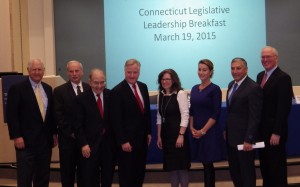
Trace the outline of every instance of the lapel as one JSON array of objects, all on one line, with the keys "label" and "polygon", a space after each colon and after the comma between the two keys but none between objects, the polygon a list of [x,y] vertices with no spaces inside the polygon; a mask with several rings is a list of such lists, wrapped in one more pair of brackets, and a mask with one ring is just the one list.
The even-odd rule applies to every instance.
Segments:
[{"label": "lapel", "polygon": [[[133,91],[131,87],[127,82],[125,79],[123,83],[125,87],[126,90],[127,88],[127,93],[129,93],[129,95],[128,95],[130,99],[131,101],[132,99],[132,102],[136,103],[136,107],[139,112],[141,112],[141,110],[140,110],[138,102]],[[140,99],[144,100],[141,102],[144,102],[145,97],[143,91],[142,87],[140,82],[137,81],[136,83],[138,86],[139,87],[142,98]],[[145,103],[144,104],[145,106]]]},{"label": "lapel", "polygon": [[268,89],[268,88],[272,83],[273,82],[275,81],[278,74],[281,70],[280,70],[278,66],[273,72],[271,75],[268,79],[263,88],[263,90]]},{"label": "lapel", "polygon": [[45,83],[41,82],[42,85],[45,93],[46,93],[48,103],[47,104],[47,108],[45,112],[45,121],[46,121],[48,114],[48,110],[52,107],[50,107],[52,103],[52,90],[49,90],[47,86],[46,87]]},{"label": "lapel", "polygon": [[[238,87],[236,91],[232,97],[231,100],[230,106],[235,102],[236,98],[247,86],[249,79],[248,74],[247,76],[244,80]],[[232,83],[231,87],[233,85]],[[234,84],[234,81],[233,82]]]},{"label": "lapel", "polygon": [[108,109],[109,110],[108,102],[109,98],[108,91],[109,93],[109,90],[105,88],[103,91],[103,102],[104,116],[108,115],[107,114]]},{"label": "lapel", "polygon": [[73,88],[71,81],[68,81],[67,88],[67,90],[68,94],[72,97],[70,98],[75,98],[76,96],[76,94]]},{"label": "lapel", "polygon": [[137,82],[137,84],[139,88],[142,98],[140,98],[144,101],[142,101],[145,105],[145,95],[144,90],[141,83],[139,82]]},{"label": "lapel", "polygon": [[90,85],[88,83],[84,82],[82,82],[83,91],[86,91],[90,89]]},{"label": "lapel", "polygon": [[29,79],[28,79],[26,83],[26,87],[27,91],[26,93],[28,93],[28,96],[26,96],[28,100],[31,100],[34,105],[33,107],[35,111],[35,113],[38,113],[39,114],[41,119],[42,119],[42,116],[40,112],[37,100],[33,89]]},{"label": "lapel", "polygon": [[232,87],[233,86],[235,81],[231,81],[233,82],[230,82],[227,90],[226,101],[226,106],[229,107],[229,92]]},{"label": "lapel", "polygon": [[123,85],[126,91],[127,94],[128,92],[128,96],[130,99],[131,100],[137,103],[134,93],[131,87],[127,82],[125,79],[123,82]]}]

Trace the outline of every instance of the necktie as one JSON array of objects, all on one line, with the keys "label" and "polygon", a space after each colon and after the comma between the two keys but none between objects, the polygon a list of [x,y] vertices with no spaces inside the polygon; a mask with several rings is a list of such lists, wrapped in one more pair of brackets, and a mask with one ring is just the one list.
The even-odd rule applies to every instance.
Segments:
[{"label": "necktie", "polygon": [[236,91],[238,86],[238,85],[236,82],[233,87],[232,91],[228,99],[230,105],[232,97]]},{"label": "necktie", "polygon": [[81,88],[78,84],[77,86],[77,94],[78,96],[81,92],[82,93],[80,88]]},{"label": "necktie", "polygon": [[39,84],[38,83],[35,89],[35,95],[38,103],[39,109],[41,113],[43,120],[45,119],[45,115],[43,102],[41,94],[41,92]]},{"label": "necktie", "polygon": [[142,102],[141,101],[141,100],[136,88],[136,84],[133,84],[132,87],[133,87],[135,96],[141,111],[143,112],[144,111]]},{"label": "necktie", "polygon": [[262,87],[260,88],[263,88],[267,80],[267,73],[266,71],[264,75],[260,86]]},{"label": "necktie", "polygon": [[104,115],[104,112],[102,104],[102,100],[101,99],[100,94],[97,94],[97,99],[98,97],[97,102],[97,103],[100,113],[100,114],[103,119]]}]

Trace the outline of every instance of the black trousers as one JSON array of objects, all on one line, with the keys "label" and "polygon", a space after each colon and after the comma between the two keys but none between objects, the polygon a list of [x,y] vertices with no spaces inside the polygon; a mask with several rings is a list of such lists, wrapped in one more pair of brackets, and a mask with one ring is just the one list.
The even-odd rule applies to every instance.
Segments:
[{"label": "black trousers", "polygon": [[235,187],[256,187],[256,183],[255,160],[255,151],[251,151],[245,152],[247,151],[240,151],[236,149],[238,148],[233,148],[229,146],[227,146],[228,155],[229,169],[231,177]]},{"label": "black trousers", "polygon": [[118,159],[119,177],[120,187],[142,187],[143,185],[144,178],[145,174],[146,158],[147,154],[147,146],[146,143],[144,147],[137,147],[132,149],[132,152],[124,152],[120,147],[118,150]]},{"label": "black trousers", "polygon": [[[68,145],[62,143],[64,146],[59,147],[60,170],[60,172],[62,187],[74,187],[76,172],[78,163],[78,159],[80,152],[79,148],[77,147],[76,142],[74,139],[73,142],[66,140],[68,141]],[[60,139],[60,143],[62,141],[64,141],[64,139]]]},{"label": "black trousers", "polygon": [[49,187],[50,167],[52,149],[49,145],[48,142],[39,142],[39,146],[38,146],[34,148],[26,148],[21,150],[17,149],[16,148],[17,170],[17,181],[18,187],[31,187],[33,182],[34,187]]},{"label": "black trousers", "polygon": [[277,146],[270,146],[269,143],[266,143],[266,147],[264,149],[260,149],[259,152],[260,162],[260,166],[263,179],[263,187],[286,187],[287,185],[287,169],[286,152],[286,148],[285,143],[281,143]]},{"label": "black trousers", "polygon": [[111,146],[107,141],[108,140],[104,138],[101,142],[97,147],[92,147],[91,156],[88,158],[83,157],[82,154],[79,158],[78,173],[78,184],[77,182],[78,187],[100,187],[100,183],[102,187],[111,187],[116,163],[115,154]]}]

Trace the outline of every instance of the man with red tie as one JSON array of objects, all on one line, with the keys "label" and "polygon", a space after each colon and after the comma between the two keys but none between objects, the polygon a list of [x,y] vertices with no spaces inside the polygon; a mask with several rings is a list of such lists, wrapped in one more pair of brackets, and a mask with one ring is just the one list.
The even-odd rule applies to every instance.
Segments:
[{"label": "man with red tie", "polygon": [[141,63],[135,59],[130,59],[126,61],[124,69],[125,79],[116,86],[113,89],[111,93],[111,123],[116,137],[117,145],[117,151],[120,187],[142,187],[145,173],[147,150],[151,140],[151,126],[150,103],[147,85],[139,81],[138,81]]},{"label": "man with red tie", "polygon": [[[92,69],[89,78],[89,83],[91,88],[76,97],[73,108],[75,112],[74,111],[75,120],[74,124],[76,137],[77,137],[79,146],[81,149],[81,155],[79,159],[78,174],[80,179],[78,183],[78,187],[98,187],[100,184],[100,174],[101,176],[101,187],[111,187],[115,163],[114,160],[114,145],[108,117],[109,105],[109,97],[110,91],[104,87],[106,85],[104,72],[99,69]],[[101,167],[101,173],[99,172]]]}]

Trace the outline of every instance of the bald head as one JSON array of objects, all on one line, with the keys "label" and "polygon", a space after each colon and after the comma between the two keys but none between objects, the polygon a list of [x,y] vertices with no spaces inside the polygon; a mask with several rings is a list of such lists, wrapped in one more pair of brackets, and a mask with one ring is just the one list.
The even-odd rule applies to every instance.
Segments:
[{"label": "bald head", "polygon": [[278,65],[278,51],[274,48],[270,46],[268,46],[264,47],[261,51],[261,62],[266,71],[272,70],[274,68]]},{"label": "bald head", "polygon": [[103,71],[104,70],[98,69],[92,69],[89,76],[89,83],[94,93],[98,94],[102,93],[106,85],[106,80],[105,75]]}]

